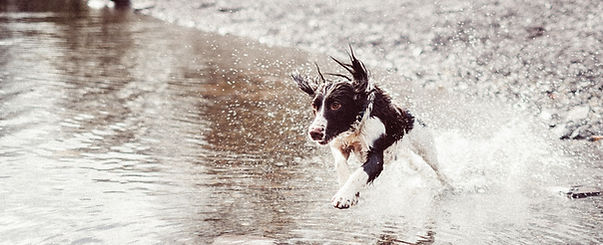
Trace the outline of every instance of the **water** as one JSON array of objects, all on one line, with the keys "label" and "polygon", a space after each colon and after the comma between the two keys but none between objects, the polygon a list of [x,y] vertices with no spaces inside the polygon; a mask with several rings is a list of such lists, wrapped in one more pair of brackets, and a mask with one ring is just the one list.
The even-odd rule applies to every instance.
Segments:
[{"label": "water", "polygon": [[263,46],[248,40],[209,34],[168,24],[123,10],[90,10],[82,2],[65,0],[42,4],[38,1],[0,1],[0,224],[0,243],[15,244],[231,243],[238,240],[251,242],[361,244],[450,243],[454,244],[495,243],[602,243],[603,206],[600,197],[570,200],[559,194],[559,190],[574,185],[601,186],[603,175],[600,144],[560,142],[547,136],[547,131],[515,105],[459,97],[444,90],[419,88],[377,71],[375,75],[393,94],[434,128],[443,169],[458,189],[456,193],[441,192],[428,171],[414,169],[400,161],[387,166],[381,177],[363,193],[359,205],[349,210],[338,210],[328,206],[336,185],[328,151],[308,143],[304,131],[310,119],[309,100],[295,88],[286,75],[295,69],[307,70],[309,61],[329,62],[326,57],[289,49]]}]

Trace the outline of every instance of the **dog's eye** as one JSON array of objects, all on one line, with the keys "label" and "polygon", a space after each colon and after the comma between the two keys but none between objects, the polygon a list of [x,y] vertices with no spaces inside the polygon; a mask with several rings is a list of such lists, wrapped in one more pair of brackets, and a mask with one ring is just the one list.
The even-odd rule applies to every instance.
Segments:
[{"label": "dog's eye", "polygon": [[330,109],[334,111],[339,109],[341,108],[341,104],[337,102],[333,102],[332,104],[331,102]]}]

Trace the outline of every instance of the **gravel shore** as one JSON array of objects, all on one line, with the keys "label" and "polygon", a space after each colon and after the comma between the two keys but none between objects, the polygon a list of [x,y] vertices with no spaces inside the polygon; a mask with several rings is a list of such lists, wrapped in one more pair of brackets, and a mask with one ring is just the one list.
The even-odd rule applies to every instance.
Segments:
[{"label": "gravel shore", "polygon": [[471,96],[495,97],[526,108],[547,123],[555,135],[563,139],[583,139],[603,134],[603,81],[602,76],[603,18],[603,4],[599,1],[455,1],[435,2],[390,0],[386,1],[266,1],[204,0],[200,1],[180,0],[133,0],[133,7],[140,12],[163,20],[197,28],[204,31],[248,37],[270,45],[297,47],[313,52],[342,57],[348,44],[352,44],[357,52],[370,66],[379,67],[399,74],[403,79],[419,83],[428,88],[445,88]]}]

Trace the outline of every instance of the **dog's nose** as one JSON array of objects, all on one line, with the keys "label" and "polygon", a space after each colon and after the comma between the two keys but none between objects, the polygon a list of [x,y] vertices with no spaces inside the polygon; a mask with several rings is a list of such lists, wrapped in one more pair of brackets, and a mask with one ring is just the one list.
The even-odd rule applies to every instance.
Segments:
[{"label": "dog's nose", "polygon": [[312,139],[317,141],[322,139],[324,135],[324,128],[314,128],[309,131],[310,136]]}]

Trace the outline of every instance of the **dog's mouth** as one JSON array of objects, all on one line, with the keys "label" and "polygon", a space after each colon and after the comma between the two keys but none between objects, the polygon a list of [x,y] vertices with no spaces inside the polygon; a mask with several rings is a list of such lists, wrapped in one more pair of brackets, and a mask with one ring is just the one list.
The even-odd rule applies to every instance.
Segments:
[{"label": "dog's mouth", "polygon": [[315,142],[321,145],[326,145],[331,141],[332,137],[326,137],[320,140],[315,140]]},{"label": "dog's mouth", "polygon": [[312,141],[320,145],[324,145],[323,146],[328,144],[334,139],[342,135],[342,133],[338,133],[336,134],[329,134],[325,135],[322,139],[312,139]]}]

